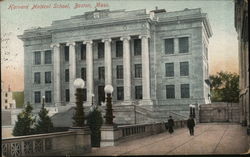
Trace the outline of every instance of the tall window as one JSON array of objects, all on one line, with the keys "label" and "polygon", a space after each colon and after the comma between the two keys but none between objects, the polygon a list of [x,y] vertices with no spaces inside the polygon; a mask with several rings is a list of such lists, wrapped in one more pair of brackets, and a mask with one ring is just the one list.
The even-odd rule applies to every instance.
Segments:
[{"label": "tall window", "polygon": [[135,78],[141,78],[142,76],[142,65],[140,64],[135,64]]},{"label": "tall window", "polygon": [[165,39],[165,54],[174,54],[174,39],[172,38],[170,39]]},{"label": "tall window", "polygon": [[64,58],[66,62],[69,61],[69,46],[65,46],[64,49]]},{"label": "tall window", "polygon": [[104,43],[100,43],[102,42],[98,43],[98,58],[104,58]]},{"label": "tall window", "polygon": [[34,51],[34,64],[36,65],[40,65],[41,63],[41,52],[40,51],[36,51],[35,53]]},{"label": "tall window", "polygon": [[40,76],[40,72],[35,72],[34,75],[34,83],[36,84],[40,84],[41,82]]},{"label": "tall window", "polygon": [[87,89],[85,87],[83,90],[83,101],[87,101]]},{"label": "tall window", "polygon": [[116,57],[123,57],[123,42],[121,41],[116,41]]},{"label": "tall window", "polygon": [[141,39],[134,39],[134,56],[142,55],[141,54]]},{"label": "tall window", "polygon": [[45,83],[51,83],[51,72],[45,72]]},{"label": "tall window", "polygon": [[45,102],[47,103],[51,103],[52,102],[51,95],[51,91],[45,91]]},{"label": "tall window", "polygon": [[105,80],[105,68],[104,67],[100,67],[98,68],[99,80]]},{"label": "tall window", "polygon": [[65,91],[65,101],[68,102],[70,101],[70,91],[71,90],[67,89]]},{"label": "tall window", "polygon": [[52,55],[51,50],[47,50],[46,52],[45,50],[45,61],[44,59],[45,64],[51,64],[52,62]]},{"label": "tall window", "polygon": [[187,62],[180,62],[180,76],[188,76],[189,74],[189,63]]},{"label": "tall window", "polygon": [[190,89],[189,84],[181,84],[181,98],[189,98],[190,96]]},{"label": "tall window", "polygon": [[182,53],[188,53],[189,49],[189,44],[188,37],[181,37],[183,38],[179,38],[179,52]]},{"label": "tall window", "polygon": [[142,99],[142,86],[135,86],[135,99]]},{"label": "tall window", "polygon": [[124,100],[124,88],[122,87],[117,87],[117,100]]},{"label": "tall window", "polygon": [[85,82],[86,80],[86,68],[81,68],[81,77]]},{"label": "tall window", "polygon": [[117,73],[117,79],[123,79],[123,65],[117,65],[117,69],[116,67]]},{"label": "tall window", "polygon": [[175,98],[175,85],[166,85],[166,98],[168,99]]},{"label": "tall window", "polygon": [[34,94],[34,102],[37,103],[41,103],[41,92],[39,91],[35,91]]},{"label": "tall window", "polygon": [[86,60],[86,45],[85,44],[81,44],[81,48],[80,55],[81,60]]},{"label": "tall window", "polygon": [[65,82],[69,82],[69,69],[65,69]]},{"label": "tall window", "polygon": [[166,77],[173,77],[174,75],[174,63],[166,63],[165,66]]}]

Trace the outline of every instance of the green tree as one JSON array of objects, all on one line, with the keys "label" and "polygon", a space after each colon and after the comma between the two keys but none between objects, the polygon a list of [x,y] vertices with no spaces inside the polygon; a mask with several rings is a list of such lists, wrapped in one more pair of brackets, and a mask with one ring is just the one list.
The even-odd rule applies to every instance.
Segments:
[{"label": "green tree", "polygon": [[40,111],[38,115],[39,115],[39,118],[36,124],[35,125],[35,133],[39,134],[42,133],[48,133],[53,131],[54,130],[52,121],[51,120],[51,119],[48,115],[48,110],[43,106]]},{"label": "green tree", "polygon": [[30,104],[29,102],[28,102],[24,110],[19,114],[18,113],[17,122],[15,124],[13,131],[13,136],[21,136],[33,134],[33,130],[32,127],[35,121],[35,117],[34,119],[32,112],[33,108]]},{"label": "green tree", "polygon": [[92,146],[97,147],[101,146],[100,145],[101,136],[101,132],[100,129],[103,123],[103,120],[101,112],[98,108],[93,106],[93,110],[89,112],[88,118],[87,120],[87,124],[89,127],[91,131],[91,142]]},{"label": "green tree", "polygon": [[211,75],[210,77],[211,85],[211,99],[212,101],[225,102],[238,102],[239,100],[239,75],[234,73],[226,72],[221,72],[223,71],[219,72],[215,75]]}]

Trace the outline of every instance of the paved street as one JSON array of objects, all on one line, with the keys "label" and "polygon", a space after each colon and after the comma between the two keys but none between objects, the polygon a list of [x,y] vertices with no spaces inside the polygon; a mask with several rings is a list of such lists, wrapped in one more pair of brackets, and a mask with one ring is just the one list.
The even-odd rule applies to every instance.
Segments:
[{"label": "paved street", "polygon": [[232,124],[221,124],[212,123],[208,124],[200,124],[195,127],[195,136],[190,136],[187,128],[183,128],[175,130],[173,136],[166,132],[159,134],[136,140],[126,142],[122,143],[117,146],[113,147],[93,148],[91,153],[85,155],[89,156],[94,155],[100,156],[103,155],[167,155],[173,155],[196,154],[237,154],[246,153],[248,150],[248,145],[247,136],[244,129],[240,125]]}]

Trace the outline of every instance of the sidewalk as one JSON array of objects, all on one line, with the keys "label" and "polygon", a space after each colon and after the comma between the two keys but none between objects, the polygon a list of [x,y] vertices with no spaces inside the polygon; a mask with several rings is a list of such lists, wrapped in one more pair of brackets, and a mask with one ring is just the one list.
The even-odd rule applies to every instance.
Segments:
[{"label": "sidewalk", "polygon": [[195,136],[190,136],[187,128],[183,128],[175,130],[174,134],[170,135],[170,134],[166,132],[141,139],[139,139],[122,143],[115,147],[111,147],[93,148],[91,153],[85,154],[87,157],[92,155],[96,156],[109,155],[115,156],[120,155],[177,155],[200,154],[240,154],[248,152],[248,143],[247,136],[244,129],[240,125],[223,123],[225,124],[207,123],[209,124],[200,124],[195,127]]}]

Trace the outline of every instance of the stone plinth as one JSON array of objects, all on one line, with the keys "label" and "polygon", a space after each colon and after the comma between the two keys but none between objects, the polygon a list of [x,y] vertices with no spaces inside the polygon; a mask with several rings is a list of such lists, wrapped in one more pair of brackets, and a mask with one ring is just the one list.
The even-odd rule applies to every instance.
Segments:
[{"label": "stone plinth", "polygon": [[101,128],[101,142],[100,146],[102,147],[109,146],[114,146],[118,144],[118,140],[121,135],[121,133],[115,125],[103,125]]}]

